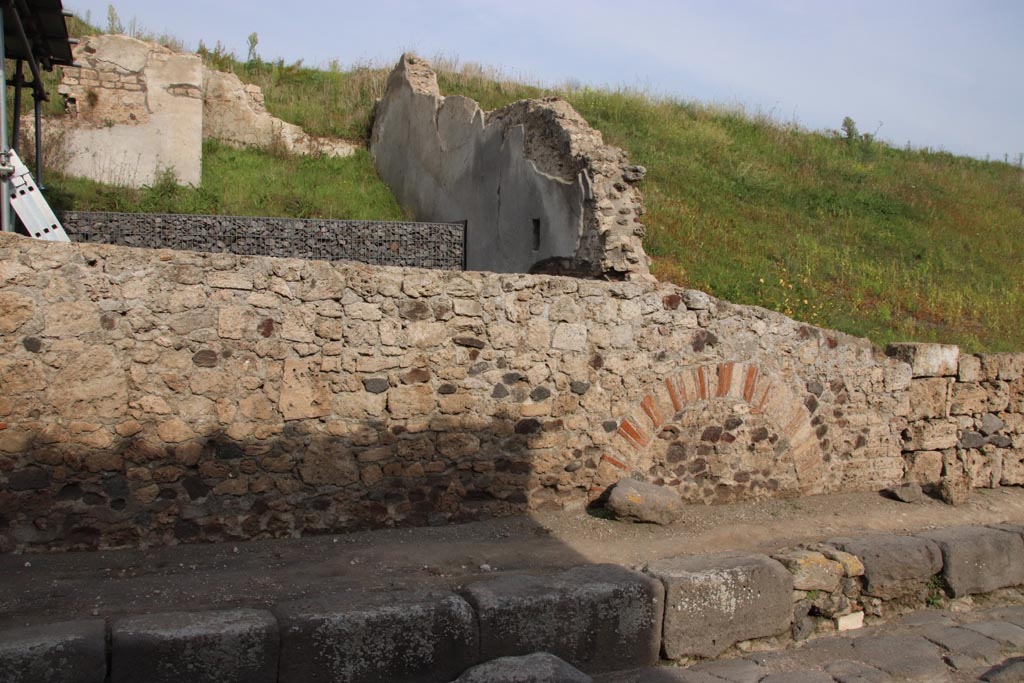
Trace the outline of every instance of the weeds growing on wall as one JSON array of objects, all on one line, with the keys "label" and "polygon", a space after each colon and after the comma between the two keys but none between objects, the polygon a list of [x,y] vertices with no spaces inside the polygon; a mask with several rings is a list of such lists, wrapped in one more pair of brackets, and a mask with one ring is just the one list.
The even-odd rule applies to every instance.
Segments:
[{"label": "weeds growing on wall", "polygon": [[[762,114],[662,97],[631,89],[594,89],[575,83],[549,90],[518,82],[500,71],[442,56],[432,59],[442,93],[467,95],[489,110],[523,98],[563,95],[611,143],[626,148],[632,160],[650,170],[642,186],[648,212],[645,244],[659,278],[702,289],[734,302],[766,306],[803,320],[869,337],[878,343],[907,339],[957,343],[971,350],[1024,349],[1024,170],[1012,163],[988,162],[929,150],[894,148],[861,131],[851,118],[833,132],[811,132]],[[113,190],[70,179],[59,180],[62,201],[70,208],[131,210],[153,206],[160,210],[350,218],[401,218],[401,213],[363,151],[350,160],[300,159],[206,144],[203,188],[170,192]],[[391,64],[332,65],[325,69],[254,58],[243,62],[218,43],[199,50],[207,64],[263,87],[269,112],[316,135],[366,141],[375,102],[384,93]]]}]

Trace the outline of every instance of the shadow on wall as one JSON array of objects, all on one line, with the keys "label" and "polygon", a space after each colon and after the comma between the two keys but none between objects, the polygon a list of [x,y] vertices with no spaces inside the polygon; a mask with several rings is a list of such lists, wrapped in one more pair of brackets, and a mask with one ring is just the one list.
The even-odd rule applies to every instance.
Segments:
[{"label": "shadow on wall", "polygon": [[7,473],[8,485],[0,494],[0,533],[8,537],[7,546],[72,549],[287,537],[393,526],[428,526],[472,521],[564,505],[536,474],[530,451],[536,444],[562,428],[561,420],[481,418],[473,429],[449,429],[437,423],[419,433],[368,421],[338,436],[306,433],[303,422],[286,423],[281,437],[241,444],[221,433],[175,446],[157,445],[143,438],[128,439],[112,450],[77,451],[39,444],[47,437],[36,435],[24,455],[35,464]]}]

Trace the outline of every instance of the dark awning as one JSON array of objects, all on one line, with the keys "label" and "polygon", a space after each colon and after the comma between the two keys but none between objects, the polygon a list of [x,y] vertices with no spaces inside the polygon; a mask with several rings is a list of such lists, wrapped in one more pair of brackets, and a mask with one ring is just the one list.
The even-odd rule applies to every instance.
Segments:
[{"label": "dark awning", "polygon": [[[3,8],[5,55],[7,59],[31,61],[33,55],[41,68],[48,71],[55,65],[71,66],[74,61],[61,0],[3,0]],[[29,45],[26,45],[18,28],[19,18]]]}]

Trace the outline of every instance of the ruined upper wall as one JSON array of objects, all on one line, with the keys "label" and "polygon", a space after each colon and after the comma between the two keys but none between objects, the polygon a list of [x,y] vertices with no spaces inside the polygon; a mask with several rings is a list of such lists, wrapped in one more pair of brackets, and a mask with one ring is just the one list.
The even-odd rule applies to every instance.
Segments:
[{"label": "ruined upper wall", "polygon": [[67,173],[107,183],[135,187],[151,184],[164,170],[171,169],[180,184],[200,185],[203,139],[215,139],[237,147],[272,149],[302,155],[350,156],[356,148],[346,141],[311,136],[299,127],[269,115],[264,106],[263,94],[258,86],[244,84],[237,76],[204,68],[197,55],[175,53],[165,47],[120,35],[104,35],[85,37],[73,52],[83,67],[65,67],[59,92],[66,97],[69,117],[49,121],[64,130],[69,148]]},{"label": "ruined upper wall", "polygon": [[205,68],[204,73],[204,100],[203,139],[215,139],[237,147],[252,147],[268,149],[281,149],[288,153],[303,155],[323,155],[333,157],[343,157],[352,155],[356,149],[353,145],[342,140],[310,136],[301,127],[286,122],[269,114],[265,108],[263,95],[259,86],[244,83],[235,75]]},{"label": "ruined upper wall", "polygon": [[81,68],[65,67],[60,92],[67,98],[70,120],[64,121],[69,149],[68,173],[111,184],[139,186],[153,183],[162,171],[172,169],[180,183],[200,184],[202,163],[203,69],[199,56],[175,53],[164,47],[117,34],[86,37],[74,49],[75,60],[82,64]]},{"label": "ruined upper wall", "polygon": [[641,243],[644,232],[641,196],[636,184],[643,176],[643,168],[630,165],[624,151],[608,145],[566,101],[555,98],[517,102],[487,114],[473,101],[461,96],[441,97],[434,72],[423,60],[405,54],[390,75],[386,95],[377,105],[370,150],[380,175],[391,188],[400,204],[421,220],[468,221],[467,257],[469,269],[525,273],[539,264],[550,265],[552,259],[564,260],[563,268],[587,274],[629,279],[649,277],[649,263]]}]

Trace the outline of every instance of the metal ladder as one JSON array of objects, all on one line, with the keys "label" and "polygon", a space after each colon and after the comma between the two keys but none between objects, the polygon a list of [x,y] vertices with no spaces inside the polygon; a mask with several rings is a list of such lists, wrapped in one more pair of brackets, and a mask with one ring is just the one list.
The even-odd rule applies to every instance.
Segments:
[{"label": "metal ladder", "polygon": [[28,231],[30,236],[42,240],[58,242],[71,242],[53,211],[41,193],[28,168],[15,151],[11,149],[0,153],[0,178],[6,181],[10,204]]}]

